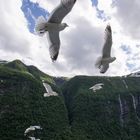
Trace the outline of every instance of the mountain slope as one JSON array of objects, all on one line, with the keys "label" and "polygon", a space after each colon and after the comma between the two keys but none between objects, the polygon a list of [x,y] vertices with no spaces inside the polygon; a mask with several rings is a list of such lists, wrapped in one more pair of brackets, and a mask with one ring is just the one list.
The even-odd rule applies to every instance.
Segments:
[{"label": "mountain slope", "polygon": [[[96,77],[76,76],[64,85],[63,90],[64,95],[69,114],[69,122],[71,126],[71,130],[73,134],[77,136],[77,139],[82,140],[117,140],[121,139],[126,140],[131,139],[138,140],[140,136],[140,99],[140,78],[136,78],[108,77]],[[88,88],[98,83],[104,83],[103,88],[95,92],[94,92]]]},{"label": "mountain slope", "polygon": [[[28,140],[27,136],[24,136],[24,132],[28,127],[36,125],[42,127],[42,130],[30,133],[30,135],[34,137],[39,138],[42,140],[108,140],[139,140],[140,134],[140,77],[117,77],[77,76],[68,80],[63,77],[53,77],[46,74],[42,72],[34,66],[27,66],[18,60],[13,61],[0,64],[0,134],[0,140]],[[44,94],[46,91],[43,85],[42,80],[50,85],[53,90],[58,93],[58,96],[52,96],[44,98]],[[103,87],[95,92],[89,88],[99,83],[103,83]]]},{"label": "mountain slope", "polygon": [[51,83],[55,83],[52,77],[44,73],[34,66],[27,66],[19,60],[14,60],[14,61],[7,63],[3,64],[2,66],[6,68],[6,67],[14,70],[30,74],[34,76],[36,78],[40,80],[45,80]]},{"label": "mountain slope", "polygon": [[[61,139],[66,136],[65,135],[66,132],[69,131],[68,125],[68,121],[66,108],[64,102],[61,91],[56,85],[50,83],[54,91],[55,91],[60,95],[58,96],[53,96],[48,98],[44,98],[43,95],[46,92],[44,87],[40,78],[36,79],[43,73],[37,75],[37,70],[37,69],[30,71],[29,70],[28,66],[25,65],[25,66],[20,63],[16,65],[18,63],[11,65],[0,65],[0,125],[0,139],[3,140],[14,140],[27,139],[24,135],[24,131],[30,126],[37,125],[43,127],[42,131],[40,131],[37,133],[30,134],[37,137],[37,138],[44,139],[48,138],[49,139]],[[48,83],[50,79],[47,81],[47,75],[45,75],[45,80],[46,80]],[[50,75],[49,78],[53,79]],[[33,73],[36,73],[35,77]],[[21,66],[20,68],[18,67]]]}]

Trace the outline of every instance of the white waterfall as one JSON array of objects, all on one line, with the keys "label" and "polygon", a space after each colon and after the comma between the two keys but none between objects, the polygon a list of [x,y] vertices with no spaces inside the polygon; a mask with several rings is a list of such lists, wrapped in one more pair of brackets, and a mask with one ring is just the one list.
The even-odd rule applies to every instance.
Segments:
[{"label": "white waterfall", "polygon": [[128,85],[127,85],[125,80],[122,80],[126,88],[127,89],[128,89]]},{"label": "white waterfall", "polygon": [[123,118],[123,108],[121,98],[119,93],[118,102],[119,100],[120,110],[120,122],[123,127],[123,121],[124,123]]},{"label": "white waterfall", "polygon": [[128,85],[127,85],[125,80],[124,79],[122,80],[125,86],[128,91],[128,92],[132,98],[133,106],[135,113],[136,116],[139,121],[140,121],[140,119],[137,114],[136,107],[137,109],[137,104],[136,100],[134,96],[130,91],[129,93]]}]

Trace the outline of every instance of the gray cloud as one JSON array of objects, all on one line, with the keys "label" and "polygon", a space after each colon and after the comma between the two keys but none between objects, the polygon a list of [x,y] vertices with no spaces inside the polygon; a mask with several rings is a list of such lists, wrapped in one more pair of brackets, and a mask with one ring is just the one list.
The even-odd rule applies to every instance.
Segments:
[{"label": "gray cloud", "polygon": [[22,33],[21,35],[14,33],[16,32],[11,29],[12,28],[5,27],[1,28],[0,29],[0,39],[1,45],[0,49],[10,52],[17,52],[22,54],[27,53],[29,52],[29,48],[26,47],[29,46],[29,42],[26,40],[22,38]]},{"label": "gray cloud", "polygon": [[93,73],[94,65],[98,55],[101,53],[103,36],[101,28],[95,27],[88,21],[85,19],[79,19],[77,18],[75,22],[76,23],[75,26],[76,26],[70,33],[68,32],[66,33],[64,38],[65,38],[67,46],[62,46],[63,55],[67,63],[68,64],[69,64],[71,70],[76,69],[82,71],[87,71],[87,73]]},{"label": "gray cloud", "polygon": [[[0,13],[3,13],[0,16],[1,21],[0,24],[0,49],[5,51],[7,52],[11,52],[16,53],[25,54],[29,53],[30,49],[29,45],[30,45],[29,41],[25,37],[25,30],[22,29],[22,24],[24,29],[26,24],[27,23],[23,20],[20,20],[22,21],[18,23],[16,19],[17,18],[21,19],[20,7],[13,7],[16,9],[9,8],[8,10],[8,7],[13,6],[15,5],[6,0],[5,1],[1,1],[0,8]],[[19,3],[20,2],[17,2],[17,6]]]},{"label": "gray cloud", "polygon": [[113,16],[116,16],[117,20],[118,20],[122,27],[124,32],[128,35],[128,34],[135,39],[140,39],[140,34],[139,36],[140,30],[140,20],[139,16],[140,2],[139,0],[133,0],[135,1],[129,0],[120,0],[122,1],[117,1],[116,3],[117,13]]},{"label": "gray cloud", "polygon": [[[70,27],[66,29],[60,33],[61,42],[60,54],[56,63],[52,63],[50,59],[47,38],[45,37],[39,37],[29,33],[28,28],[27,29],[28,24],[25,17],[20,8],[21,6],[21,1],[17,1],[1,0],[0,5],[0,12],[2,13],[0,16],[1,20],[0,25],[0,51],[2,55],[1,58],[11,58],[10,55],[11,55],[13,59],[21,58],[28,64],[32,64],[36,66],[45,72],[51,75],[60,76],[60,75],[67,76],[71,76],[79,74],[95,75],[99,75],[99,70],[95,68],[94,64],[98,56],[100,55],[104,38],[104,29],[107,23],[96,17],[96,9],[92,7],[91,0],[85,1],[78,0],[70,14],[63,21],[68,23]],[[139,39],[140,20],[138,14],[139,4],[137,4],[139,0],[134,0],[136,1],[130,3],[130,0],[121,0],[116,4],[117,11],[116,15],[110,14],[112,17],[110,20],[113,31],[113,40],[112,55],[117,57],[117,60],[113,63],[111,65],[109,69],[105,75],[121,75],[128,72],[128,66],[126,65],[126,61],[133,62],[127,59],[129,58],[135,62],[137,69],[139,66],[139,55],[133,59],[134,55],[139,52],[139,42],[136,43],[138,47],[135,47],[135,43],[131,43],[135,40],[128,40],[124,38],[124,33],[128,36],[129,35],[136,39],[137,38]],[[40,5],[51,11],[56,4],[56,0],[41,0]],[[129,55],[120,47],[123,41],[123,45],[129,45],[131,49]],[[103,5],[102,8],[109,4],[102,1]],[[124,30],[125,32],[120,32],[120,25]],[[111,8],[108,5],[105,9]],[[26,57],[30,57],[32,59],[26,59]],[[108,11],[112,13],[111,9]],[[37,0],[31,0],[35,2]]]}]

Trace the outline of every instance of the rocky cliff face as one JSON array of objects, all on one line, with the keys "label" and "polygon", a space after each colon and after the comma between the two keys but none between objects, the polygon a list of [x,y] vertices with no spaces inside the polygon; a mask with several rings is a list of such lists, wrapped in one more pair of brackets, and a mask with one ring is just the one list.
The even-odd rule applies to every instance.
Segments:
[{"label": "rocky cliff face", "polygon": [[[0,65],[0,135],[0,140],[18,140],[23,139],[27,140],[29,136],[43,140],[91,140],[139,140],[140,134],[140,77],[129,76],[123,77],[99,77],[77,76],[68,80],[64,80],[67,78],[55,78],[48,75],[42,72],[33,66],[27,66],[18,60],[12,62],[2,63]],[[52,96],[44,97],[45,89],[42,81],[44,81],[51,86],[52,90],[58,94],[58,96]],[[24,135],[25,131],[31,126],[40,126],[42,129],[38,131],[34,130],[27,136]],[[99,83],[103,83],[103,87],[95,91],[94,91],[89,88]]]},{"label": "rocky cliff face", "polygon": [[128,75],[128,77],[140,77],[140,71],[136,72],[135,72]]}]

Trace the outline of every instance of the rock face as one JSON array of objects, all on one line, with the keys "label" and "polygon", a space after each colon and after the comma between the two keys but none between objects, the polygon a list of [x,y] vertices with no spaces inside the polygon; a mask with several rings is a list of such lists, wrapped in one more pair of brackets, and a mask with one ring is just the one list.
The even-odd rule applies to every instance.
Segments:
[{"label": "rock face", "polygon": [[134,73],[132,73],[127,76],[131,77],[140,77],[140,71]]},{"label": "rock face", "polygon": [[[125,77],[99,77],[95,76],[91,77],[85,76],[77,76],[71,79],[61,82],[55,82],[55,78],[48,75],[42,72],[33,66],[27,66],[18,60],[12,62],[0,64],[0,134],[0,140],[11,140],[28,139],[24,135],[25,130],[30,126],[35,126],[33,125],[41,126],[43,129],[30,134],[29,136],[34,138],[38,138],[42,140],[50,139],[57,140],[139,140],[140,136],[140,77],[133,77],[129,76]],[[44,86],[42,80],[47,83],[51,86],[52,90],[58,94],[58,96],[50,96],[47,98],[42,97],[46,91]],[[104,83],[102,89],[98,90],[93,94],[93,91],[88,88],[98,83]]]}]

